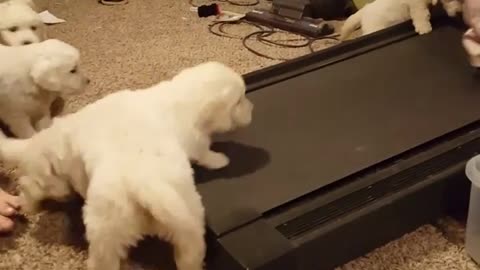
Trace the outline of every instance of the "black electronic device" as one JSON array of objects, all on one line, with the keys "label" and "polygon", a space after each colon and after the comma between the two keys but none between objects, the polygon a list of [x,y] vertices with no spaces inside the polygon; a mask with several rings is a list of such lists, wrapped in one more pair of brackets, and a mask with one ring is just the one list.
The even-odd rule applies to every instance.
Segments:
[{"label": "black electronic device", "polygon": [[334,33],[334,28],[324,20],[329,20],[337,18],[342,18],[351,14],[354,9],[353,3],[349,0],[273,0],[271,9],[267,10],[263,9],[254,9],[246,14],[245,19],[251,21],[277,28],[287,31],[304,35],[316,38]]}]

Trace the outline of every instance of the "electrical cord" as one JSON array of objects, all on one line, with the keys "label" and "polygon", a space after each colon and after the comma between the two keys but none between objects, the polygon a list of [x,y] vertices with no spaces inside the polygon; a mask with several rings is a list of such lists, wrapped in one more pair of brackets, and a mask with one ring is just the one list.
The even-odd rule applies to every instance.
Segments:
[{"label": "electrical cord", "polygon": [[[256,39],[256,41],[265,45],[286,48],[303,48],[307,47],[311,53],[315,52],[314,43],[321,40],[328,40],[338,42],[337,35],[331,35],[318,38],[313,38],[299,34],[293,34],[299,36],[299,38],[295,38],[276,40],[268,39],[278,33],[288,33],[288,32],[277,30],[271,27],[268,27],[242,19],[237,21],[229,22],[222,21],[214,22],[208,26],[208,29],[211,34],[224,38],[237,39],[241,40],[242,44],[247,50],[256,55],[265,58],[273,60],[281,60],[285,61],[290,59],[282,58],[276,58],[260,52],[252,48],[248,43],[249,40]],[[257,30],[245,36],[236,36],[229,33],[224,29],[228,25],[239,25],[241,24],[245,24],[256,28]],[[259,4],[259,0],[255,0],[248,2],[239,2],[231,0],[217,0],[218,2],[222,2],[238,6],[254,6]],[[189,0],[190,6],[199,7],[193,3],[193,0]],[[291,45],[287,42],[298,42]]]},{"label": "electrical cord", "polygon": [[259,0],[247,1],[246,2],[244,1],[241,2],[229,0],[216,0],[219,2],[223,2],[236,6],[244,6],[242,7],[254,6],[258,5],[260,2]]},{"label": "electrical cord", "polygon": [[[231,5],[244,7],[255,6],[259,4],[260,2],[259,0],[255,0],[246,2],[245,1],[239,2],[231,0],[217,0],[217,2],[221,2],[230,4]],[[198,7],[200,6],[196,4],[195,5],[194,0],[189,0],[189,4],[193,7]]]},{"label": "electrical cord", "polygon": [[[250,52],[258,56],[272,60],[278,60],[285,61],[290,59],[282,58],[276,58],[260,52],[252,48],[247,42],[254,39],[258,42],[266,45],[287,48],[303,48],[307,47],[311,53],[315,52],[314,45],[315,42],[323,40],[329,40],[339,44],[338,35],[331,35],[318,38],[314,38],[298,34],[293,34],[299,36],[299,38],[281,39],[274,40],[270,39],[273,35],[280,33],[289,33],[287,32],[264,26],[245,20],[240,20],[235,22],[215,22],[209,25],[208,29],[210,33],[220,37],[234,39],[238,39],[242,41],[242,45]],[[246,24],[257,28],[257,30],[245,36],[235,36],[228,33],[224,28],[228,25],[239,25],[241,24]],[[299,44],[290,44],[287,42],[303,42]]]}]

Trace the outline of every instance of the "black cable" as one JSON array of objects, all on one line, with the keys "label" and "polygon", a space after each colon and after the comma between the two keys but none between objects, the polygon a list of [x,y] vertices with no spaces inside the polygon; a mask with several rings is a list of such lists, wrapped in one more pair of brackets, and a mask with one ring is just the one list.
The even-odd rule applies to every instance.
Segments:
[{"label": "black cable", "polygon": [[263,36],[264,37],[272,34],[272,30],[261,30],[263,31],[259,31],[253,32],[249,34],[242,39],[242,45],[248,50],[252,53],[258,56],[272,60],[281,60],[285,61],[289,59],[281,58],[275,58],[259,52],[255,50],[247,45],[247,40],[248,40],[252,37],[256,36],[258,41],[258,39]]},{"label": "black cable", "polygon": [[230,0],[216,0],[219,2],[223,2],[227,3],[231,5],[247,7],[248,6],[255,6],[259,4],[260,3],[259,0],[247,1],[242,1],[242,2]]},{"label": "black cable", "polygon": [[340,42],[339,38],[338,40],[339,34],[335,34],[335,35],[326,36],[319,38],[315,39],[310,43],[308,47],[309,47],[310,52],[312,53],[316,52],[314,48],[313,49],[313,44],[317,41],[322,41],[326,40],[335,41],[333,45],[336,45],[340,43]]},{"label": "black cable", "polygon": [[[257,40],[262,43],[268,45],[273,46],[271,45],[276,46],[288,48],[302,48],[308,46],[311,42],[311,40],[307,37],[302,36],[302,38],[291,39],[277,40],[272,40],[266,39],[266,38],[278,33],[283,33],[280,31],[275,31],[272,29],[273,30],[269,33],[264,34],[266,35],[257,35]],[[286,44],[282,42],[300,42],[298,41],[303,41],[306,43],[296,44]]]},{"label": "black cable", "polygon": [[[234,36],[224,31],[224,27],[227,25],[236,25],[245,24],[250,25],[260,30],[265,30],[265,28],[258,24],[254,23],[244,20],[238,20],[240,21],[228,22],[221,22],[223,21],[211,23],[208,27],[208,29],[210,33],[220,37],[234,39],[238,39],[240,40],[244,37],[240,36]],[[216,25],[218,29],[218,31],[215,31],[215,30]]]},{"label": "black cable", "polygon": [[[259,0],[254,0],[250,2],[240,2],[229,0],[217,0],[217,2],[222,2],[227,3],[231,5],[238,6],[246,7],[251,6],[255,6],[259,4],[260,3]],[[200,6],[196,4],[195,5],[194,0],[189,0],[189,4],[193,7],[198,7]]]},{"label": "black cable", "polygon": [[[268,38],[279,33],[284,33],[293,34],[288,32],[273,29],[273,28],[264,26],[245,20],[240,20],[235,22],[215,22],[209,25],[208,29],[210,33],[220,37],[235,39],[239,39],[242,41],[242,45],[250,52],[258,56],[272,60],[281,60],[285,61],[290,59],[282,58],[275,58],[260,52],[254,49],[247,44],[248,40],[255,38],[260,43],[270,46],[274,46],[286,48],[308,48],[311,53],[316,52],[313,46],[315,42],[323,40],[329,40],[339,42],[338,35],[331,35],[318,38],[314,38],[298,34],[295,34],[301,38],[279,39],[273,40]],[[235,36],[228,33],[224,29],[226,25],[238,25],[242,24],[247,24],[259,29],[243,37]],[[284,42],[303,42],[300,44],[287,44]],[[214,29],[218,28],[218,30]]]}]

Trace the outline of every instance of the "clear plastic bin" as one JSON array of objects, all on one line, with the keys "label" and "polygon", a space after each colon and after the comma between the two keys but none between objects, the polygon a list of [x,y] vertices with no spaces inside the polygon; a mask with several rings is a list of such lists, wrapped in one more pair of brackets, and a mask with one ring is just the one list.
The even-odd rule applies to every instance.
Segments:
[{"label": "clear plastic bin", "polygon": [[480,155],[477,155],[468,161],[465,170],[467,178],[472,182],[470,196],[470,197],[467,226],[466,229],[466,250],[470,257],[478,263],[480,263]]}]

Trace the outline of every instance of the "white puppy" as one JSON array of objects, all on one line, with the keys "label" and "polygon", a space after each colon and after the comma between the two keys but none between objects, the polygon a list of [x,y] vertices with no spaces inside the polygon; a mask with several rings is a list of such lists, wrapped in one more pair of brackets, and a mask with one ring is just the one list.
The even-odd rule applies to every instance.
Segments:
[{"label": "white puppy", "polygon": [[128,249],[145,235],[154,235],[171,242],[174,247],[177,270],[201,270],[205,254],[204,229],[204,211],[200,195],[196,192],[190,160],[211,169],[223,168],[230,160],[223,154],[210,150],[211,134],[222,133],[249,125],[251,121],[253,106],[245,95],[245,85],[242,77],[231,69],[219,63],[209,62],[182,71],[170,81],[162,82],[150,88],[135,91],[125,90],[111,94],[83,108],[75,113],[56,118],[52,126],[38,133],[29,139],[9,139],[4,137],[0,141],[0,154],[6,162],[17,164],[21,175],[20,184],[20,195],[23,201],[22,210],[37,212],[39,202],[45,199],[64,200],[74,191],[85,198],[84,219],[89,247],[88,270],[118,270],[122,260],[126,258]]},{"label": "white puppy", "polygon": [[360,27],[363,35],[366,35],[409,20],[411,19],[415,28],[415,31],[419,34],[425,34],[431,32],[432,28],[430,21],[429,4],[436,5],[438,0],[377,0],[366,5],[347,19],[341,29],[340,37],[341,41],[347,39],[350,34]]},{"label": "white puppy", "polygon": [[26,45],[39,42],[46,39],[46,33],[45,26],[40,17],[33,8],[33,3],[29,0],[11,0],[0,3],[0,44],[11,46],[17,46]]},{"label": "white puppy", "polygon": [[80,59],[79,51],[72,46],[58,40],[53,39],[29,45],[12,47],[0,46],[0,118],[11,130],[13,134],[20,138],[27,138],[32,136],[35,132],[47,127],[51,124],[50,108],[53,101],[62,94],[69,94],[83,90],[90,81],[81,74],[78,67]]}]

